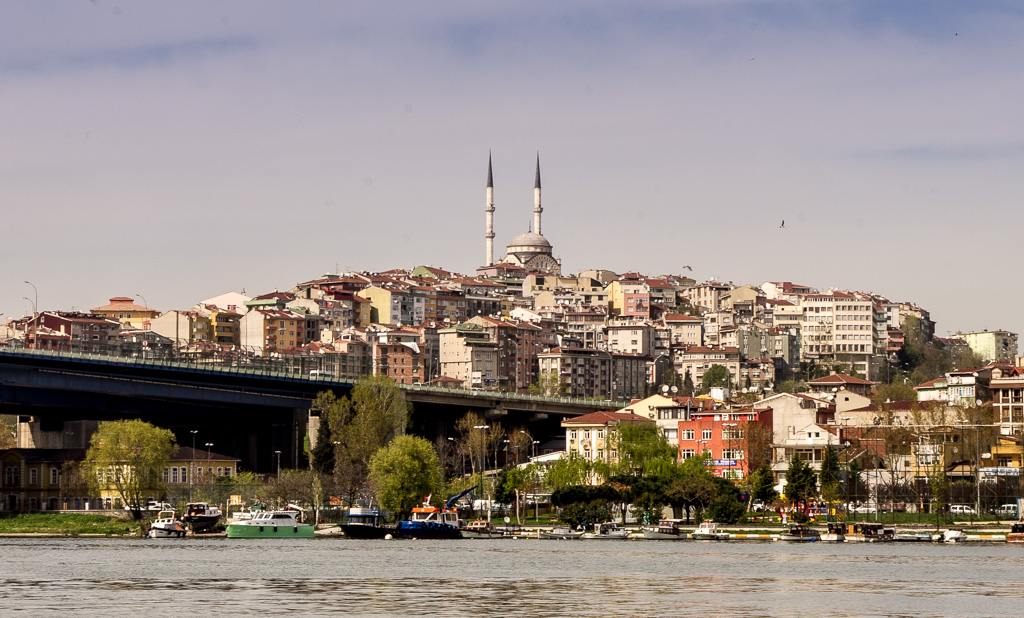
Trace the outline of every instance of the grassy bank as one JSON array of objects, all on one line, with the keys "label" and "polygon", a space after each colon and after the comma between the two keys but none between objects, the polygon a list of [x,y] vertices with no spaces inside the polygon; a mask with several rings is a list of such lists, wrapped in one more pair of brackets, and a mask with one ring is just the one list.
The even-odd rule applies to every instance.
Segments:
[{"label": "grassy bank", "polygon": [[33,513],[29,514],[12,514],[0,515],[0,534],[30,534],[75,535],[87,534],[120,535],[138,533],[138,525],[128,520],[114,516],[87,514],[49,513]]}]

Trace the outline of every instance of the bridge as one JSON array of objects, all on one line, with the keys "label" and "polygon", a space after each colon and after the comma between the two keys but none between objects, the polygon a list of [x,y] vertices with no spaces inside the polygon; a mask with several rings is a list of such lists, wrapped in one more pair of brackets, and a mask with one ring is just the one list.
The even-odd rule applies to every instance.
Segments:
[{"label": "bridge", "polygon": [[[282,466],[297,466],[304,448],[311,405],[319,392],[330,390],[340,397],[348,394],[353,384],[270,362],[248,363],[244,361],[208,362],[94,355],[64,351],[0,350],[0,414],[18,415],[22,430],[18,445],[58,448],[85,447],[96,422],[137,417],[175,432],[179,445],[208,448],[241,459],[244,469],[267,472],[273,470],[279,457]],[[470,410],[510,428],[524,426],[537,438],[560,435],[560,420],[603,409],[622,407],[622,402],[444,388],[419,385],[402,385],[404,396],[412,403],[411,432],[431,439],[452,434],[455,421]]]}]

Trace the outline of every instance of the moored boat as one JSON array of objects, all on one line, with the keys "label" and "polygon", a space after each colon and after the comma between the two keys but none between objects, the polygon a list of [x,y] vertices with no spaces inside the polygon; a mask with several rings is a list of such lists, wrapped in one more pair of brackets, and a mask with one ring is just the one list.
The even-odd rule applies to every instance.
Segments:
[{"label": "moored boat", "polygon": [[894,540],[895,535],[893,530],[884,528],[883,524],[870,522],[860,522],[848,525],[845,541],[849,543],[866,542],[888,542]]},{"label": "moored boat", "polygon": [[722,531],[716,522],[704,521],[690,535],[693,540],[728,540],[730,537],[729,533]]},{"label": "moored boat", "polygon": [[479,539],[502,538],[508,537],[505,533],[496,529],[493,523],[483,520],[475,520],[462,526],[460,530],[463,538],[472,539]]},{"label": "moored boat", "polygon": [[556,527],[549,531],[547,530],[538,530],[538,538],[543,539],[574,540],[582,538],[585,532],[573,530],[567,527]]},{"label": "moored boat", "polygon": [[846,525],[838,522],[828,522],[826,531],[821,534],[820,540],[823,542],[843,542],[845,538]]},{"label": "moored boat", "polygon": [[942,532],[942,542],[947,543],[959,543],[967,541],[967,535],[963,530],[957,529],[950,529]]},{"label": "moored boat", "polygon": [[679,524],[678,520],[667,519],[661,521],[656,525],[647,525],[642,527],[643,535],[645,539],[658,540],[683,540],[688,538],[688,534],[679,528]]},{"label": "moored boat", "polygon": [[182,521],[178,520],[174,511],[160,511],[155,520],[151,523],[148,538],[183,538],[186,534],[186,529]]},{"label": "moored boat", "polygon": [[779,540],[789,542],[814,542],[821,540],[821,535],[819,531],[815,529],[802,524],[791,524],[786,532],[779,535]]},{"label": "moored boat", "polygon": [[1019,522],[1012,524],[1010,531],[1006,536],[1007,543],[1019,544],[1024,543],[1024,522]]},{"label": "moored boat", "polygon": [[401,521],[396,528],[397,533],[405,538],[420,539],[454,539],[463,538],[458,513],[453,506],[458,499],[472,491],[476,487],[472,487],[448,499],[442,508],[433,507],[429,503],[429,496],[422,506],[413,509],[410,519]]},{"label": "moored boat", "polygon": [[395,535],[396,527],[382,525],[383,513],[378,507],[373,507],[371,503],[365,503],[361,502],[348,508],[345,512],[345,519],[339,526],[346,537],[356,539],[383,539],[389,534]]},{"label": "moored boat", "polygon": [[895,533],[893,540],[896,542],[932,542],[936,540],[938,535],[923,531],[902,531],[904,532]]},{"label": "moored boat", "polygon": [[251,519],[232,523],[227,526],[227,538],[314,538],[314,525],[298,522],[298,511],[289,510],[283,511],[267,511],[254,513]]},{"label": "moored boat", "polygon": [[611,522],[599,524],[594,524],[594,532],[584,533],[582,537],[585,540],[620,540],[628,538],[629,531]]},{"label": "moored boat", "polygon": [[221,509],[215,506],[212,506],[205,502],[193,502],[187,504],[185,513],[182,521],[190,526],[193,532],[201,532],[210,530],[214,528],[220,520],[222,513]]}]

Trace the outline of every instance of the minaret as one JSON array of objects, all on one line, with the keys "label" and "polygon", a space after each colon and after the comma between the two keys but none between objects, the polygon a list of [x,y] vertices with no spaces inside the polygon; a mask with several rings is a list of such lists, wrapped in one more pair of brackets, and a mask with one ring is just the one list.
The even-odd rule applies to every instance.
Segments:
[{"label": "minaret", "polygon": [[488,165],[488,170],[486,190],[486,206],[485,210],[486,216],[486,229],[485,233],[486,249],[486,266],[494,265],[493,242],[495,235],[493,225],[493,214],[495,210],[493,198],[493,185],[491,157],[489,152]]},{"label": "minaret", "polygon": [[533,212],[534,214],[534,228],[533,232],[542,236],[541,225],[541,214],[543,210],[541,204],[541,181],[539,159],[539,151],[537,157],[535,180],[534,196],[535,200]]}]

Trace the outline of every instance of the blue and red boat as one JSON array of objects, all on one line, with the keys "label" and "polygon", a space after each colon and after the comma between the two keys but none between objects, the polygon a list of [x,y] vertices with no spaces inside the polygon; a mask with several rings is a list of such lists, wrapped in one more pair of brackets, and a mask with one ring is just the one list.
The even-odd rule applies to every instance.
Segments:
[{"label": "blue and red boat", "polygon": [[455,539],[462,538],[458,511],[452,507],[457,500],[476,488],[472,487],[447,500],[443,508],[434,507],[429,504],[429,499],[424,502],[423,506],[414,508],[410,519],[399,522],[397,529],[397,533],[406,538],[419,539]]}]

